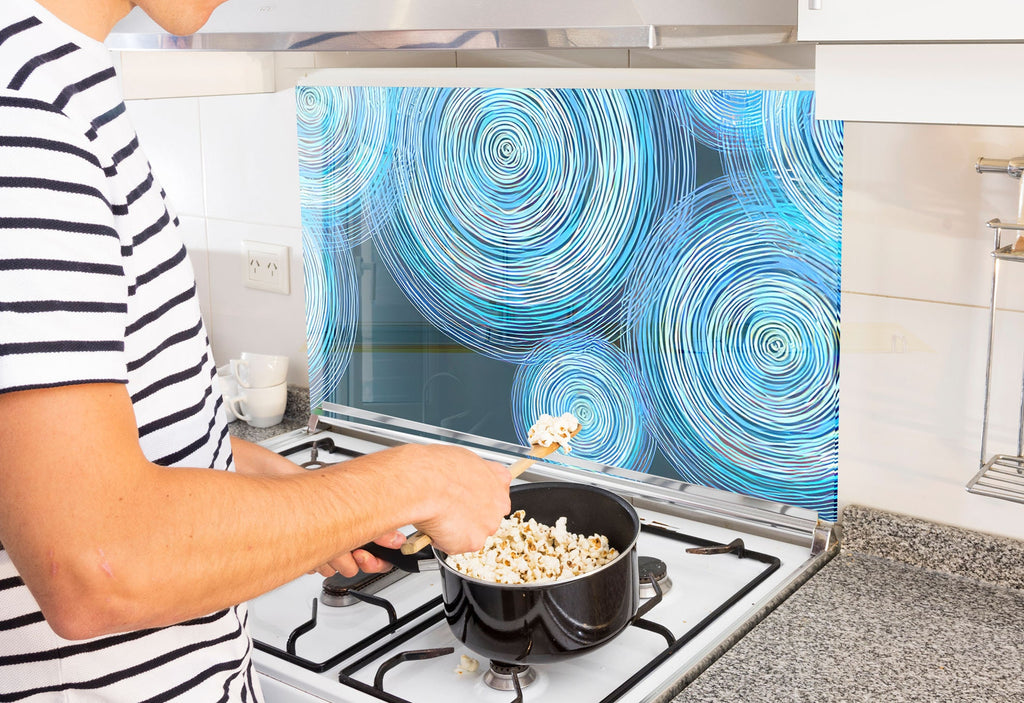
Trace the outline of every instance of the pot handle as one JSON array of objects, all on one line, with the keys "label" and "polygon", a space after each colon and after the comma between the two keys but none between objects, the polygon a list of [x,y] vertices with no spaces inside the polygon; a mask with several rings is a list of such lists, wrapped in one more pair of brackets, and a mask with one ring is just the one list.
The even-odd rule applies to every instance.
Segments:
[{"label": "pot handle", "polygon": [[439,566],[431,548],[429,544],[418,551],[411,554],[405,554],[399,549],[390,549],[371,542],[358,548],[366,551],[404,571],[415,573],[426,571],[438,570]]}]

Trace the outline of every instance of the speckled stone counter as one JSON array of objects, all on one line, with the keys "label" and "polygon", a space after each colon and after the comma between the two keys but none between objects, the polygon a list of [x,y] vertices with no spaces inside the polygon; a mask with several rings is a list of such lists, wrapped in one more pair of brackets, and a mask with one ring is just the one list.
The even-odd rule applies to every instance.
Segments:
[{"label": "speckled stone counter", "polygon": [[1024,701],[1024,543],[851,505],[840,517],[844,532],[842,552],[683,691],[672,700],[678,703],[714,701]]},{"label": "speckled stone counter", "polygon": [[289,386],[285,414],[280,424],[265,428],[255,428],[240,420],[235,420],[229,424],[229,431],[231,435],[257,443],[291,430],[306,426],[310,415],[309,400],[309,392],[307,388],[295,386]]}]

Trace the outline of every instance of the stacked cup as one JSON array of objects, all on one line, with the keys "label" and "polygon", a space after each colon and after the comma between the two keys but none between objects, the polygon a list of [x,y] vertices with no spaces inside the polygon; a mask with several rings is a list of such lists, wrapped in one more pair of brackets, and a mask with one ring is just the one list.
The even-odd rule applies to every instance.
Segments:
[{"label": "stacked cup", "polygon": [[219,369],[218,374],[229,418],[233,415],[253,427],[262,428],[273,426],[281,422],[286,408],[288,357],[247,352],[242,352],[239,359],[232,359],[222,375]]}]

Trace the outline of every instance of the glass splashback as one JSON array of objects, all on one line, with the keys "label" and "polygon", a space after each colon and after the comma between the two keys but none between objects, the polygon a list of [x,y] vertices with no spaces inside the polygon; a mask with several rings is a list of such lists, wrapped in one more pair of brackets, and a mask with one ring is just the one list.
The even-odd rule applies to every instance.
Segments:
[{"label": "glass splashback", "polygon": [[527,430],[541,413],[573,412],[583,423],[572,453],[601,463],[763,497],[817,510],[827,520],[837,516],[838,392],[842,122],[814,120],[814,93],[795,91],[713,91],[569,88],[535,89],[321,86],[296,89],[311,403],[332,402],[524,445]]}]

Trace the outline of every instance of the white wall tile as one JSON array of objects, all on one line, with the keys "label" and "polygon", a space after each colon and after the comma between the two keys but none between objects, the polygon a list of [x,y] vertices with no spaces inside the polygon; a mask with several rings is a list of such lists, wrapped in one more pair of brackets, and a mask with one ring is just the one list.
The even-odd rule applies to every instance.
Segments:
[{"label": "white wall tile", "polygon": [[394,51],[346,51],[306,52],[280,52],[276,54],[276,79],[277,91],[292,88],[316,70],[326,68],[453,68],[458,65],[455,51],[428,50],[396,50]]},{"label": "white wall tile", "polygon": [[315,52],[315,67],[320,68],[345,67],[382,68],[395,67],[436,68],[457,66],[456,51],[432,50],[403,50],[397,51],[347,52]]},{"label": "white wall tile", "polygon": [[168,194],[169,199],[179,215],[201,216],[205,214],[198,100],[194,98],[171,98],[151,100],[126,100],[127,113],[136,129],[143,150],[149,159],[157,178]]},{"label": "white wall tile", "polygon": [[200,114],[207,217],[218,219],[292,227],[300,227],[298,180],[297,133],[293,89],[267,94],[200,98]]},{"label": "white wall tile", "polygon": [[621,68],[594,70],[587,68],[463,68],[441,68],[409,70],[386,68],[319,68],[310,73],[303,84],[312,85],[351,85],[485,87],[512,88],[610,88],[781,90],[809,90],[813,88],[813,70],[765,69],[682,69],[676,70]]},{"label": "white wall tile", "polygon": [[[1000,174],[976,174],[974,164],[980,156],[1008,158],[1024,152],[1024,129],[1010,128],[854,123],[845,124],[843,235],[843,289],[856,292],[987,306],[991,285],[993,233],[984,224],[995,217],[1012,221],[1016,219],[1019,181]],[[1007,276],[1006,301],[1016,301],[1014,308],[1024,310],[1024,275],[1018,283]]]},{"label": "white wall tile", "polygon": [[[287,382],[308,387],[302,264],[301,231],[296,228],[251,224],[208,218],[207,225],[209,249],[210,291],[212,302],[211,344],[218,366],[237,356],[243,351],[285,355],[290,358]],[[289,246],[291,294],[285,295],[243,287],[241,240],[248,240]]]},{"label": "white wall tile", "polygon": [[213,51],[159,51],[120,51],[120,74],[125,97],[131,99],[240,94],[272,92],[274,88],[274,54],[269,52]]},{"label": "white wall tile", "polygon": [[630,64],[630,55],[628,49],[610,50],[597,49],[585,50],[576,49],[572,50],[555,50],[537,51],[513,50],[461,51],[457,53],[458,67],[491,68],[521,67],[526,68],[628,68]]},{"label": "white wall tile", "polygon": [[[839,505],[859,504],[1024,539],[1024,521],[1020,520],[1020,506],[1006,501],[967,493],[965,486],[979,468],[987,333],[987,309],[862,295],[844,294],[842,302],[843,329],[840,377],[840,450]],[[1002,331],[995,365],[990,450],[1015,452],[1016,428],[1021,377],[1021,355],[1024,350],[1024,314],[1006,312],[996,328]],[[877,333],[878,344],[870,341],[872,331]]]},{"label": "white wall tile", "polygon": [[732,69],[745,68],[762,70],[767,68],[780,69],[792,68],[814,69],[815,48],[813,44],[788,43],[739,46],[731,48],[718,46],[702,48],[664,49],[629,49],[629,66],[633,68],[668,68],[675,69],[698,68]]}]

